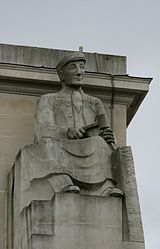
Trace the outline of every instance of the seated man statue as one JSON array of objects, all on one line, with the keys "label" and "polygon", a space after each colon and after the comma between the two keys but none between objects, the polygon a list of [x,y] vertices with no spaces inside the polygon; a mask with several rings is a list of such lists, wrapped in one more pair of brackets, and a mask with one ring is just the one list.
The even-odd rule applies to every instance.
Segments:
[{"label": "seated man statue", "polygon": [[115,182],[112,175],[111,168],[111,155],[112,151],[109,145],[111,143],[115,143],[113,132],[108,126],[104,108],[100,99],[88,95],[83,92],[82,88],[85,71],[85,64],[86,60],[84,54],[79,52],[67,53],[61,60],[57,66],[57,71],[62,84],[62,89],[57,93],[46,94],[40,97],[38,101],[35,116],[35,129],[36,137],[33,145],[25,146],[21,151],[20,157],[16,159],[22,162],[17,164],[21,169],[21,176],[20,191],[23,192],[22,203],[22,208],[30,203],[31,200],[38,200],[51,199],[55,192],[72,192],[91,195],[106,196],[122,196],[122,191],[115,187]]}]

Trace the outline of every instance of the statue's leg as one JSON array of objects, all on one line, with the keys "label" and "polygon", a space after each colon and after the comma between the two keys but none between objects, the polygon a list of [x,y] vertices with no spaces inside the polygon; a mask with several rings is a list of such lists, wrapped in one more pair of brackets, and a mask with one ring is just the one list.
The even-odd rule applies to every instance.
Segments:
[{"label": "statue's leg", "polygon": [[56,174],[54,175],[48,179],[48,180],[52,186],[55,192],[72,192],[79,193],[80,191],[79,187],[74,185],[69,175],[65,174]]}]

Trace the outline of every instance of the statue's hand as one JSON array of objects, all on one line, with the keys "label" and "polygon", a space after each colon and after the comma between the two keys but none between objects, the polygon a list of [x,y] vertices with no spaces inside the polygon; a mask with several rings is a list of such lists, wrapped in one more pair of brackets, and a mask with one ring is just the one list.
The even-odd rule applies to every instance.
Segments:
[{"label": "statue's hand", "polygon": [[85,137],[86,133],[86,131],[82,128],[78,128],[80,129],[72,128],[72,127],[68,129],[67,134],[68,138],[71,139],[81,139]]},{"label": "statue's hand", "polygon": [[112,129],[111,129],[108,127],[107,127],[102,130],[101,131],[100,136],[102,136],[107,143],[115,143],[115,139]]}]

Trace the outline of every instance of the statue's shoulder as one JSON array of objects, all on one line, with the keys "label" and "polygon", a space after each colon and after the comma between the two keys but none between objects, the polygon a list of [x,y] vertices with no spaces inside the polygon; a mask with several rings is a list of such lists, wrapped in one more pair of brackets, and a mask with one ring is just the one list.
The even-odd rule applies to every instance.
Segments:
[{"label": "statue's shoulder", "polygon": [[58,93],[47,93],[49,94],[45,94],[39,97],[38,102],[44,103],[43,102],[47,103],[51,103],[50,104],[54,102],[58,95]]},{"label": "statue's shoulder", "polygon": [[50,109],[50,108],[52,109],[55,104],[57,97],[57,93],[48,93],[50,94],[45,94],[39,97],[37,100],[36,106],[37,110],[40,110],[48,108]]},{"label": "statue's shoulder", "polygon": [[99,98],[95,97],[92,96],[84,93],[84,97],[85,101],[90,103],[94,105],[101,104],[102,102]]}]

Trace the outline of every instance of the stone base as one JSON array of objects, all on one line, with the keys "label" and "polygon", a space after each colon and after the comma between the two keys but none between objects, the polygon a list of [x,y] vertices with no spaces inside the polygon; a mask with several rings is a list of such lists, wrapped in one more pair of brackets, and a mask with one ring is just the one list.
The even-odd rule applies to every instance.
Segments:
[{"label": "stone base", "polygon": [[144,243],[132,241],[123,241],[123,203],[121,198],[89,196],[77,194],[65,193],[56,193],[53,199],[49,201],[32,201],[30,205],[22,211],[19,217],[19,221],[15,222],[14,229],[13,246],[9,247],[9,249],[144,249]]},{"label": "stone base", "polygon": [[[105,249],[119,249],[122,239],[122,205],[121,198],[110,197],[110,198],[91,196],[85,196],[77,194],[63,194],[57,193],[52,201],[33,201],[27,209],[27,215],[23,215],[23,219],[28,217],[27,225],[27,229],[29,228],[31,234],[28,241],[29,245],[27,248],[24,243],[24,248],[37,249]],[[29,220],[33,220],[31,224],[29,224]],[[22,224],[25,224],[24,219]],[[23,233],[26,233],[25,228]],[[24,238],[25,234],[21,236]]]}]

